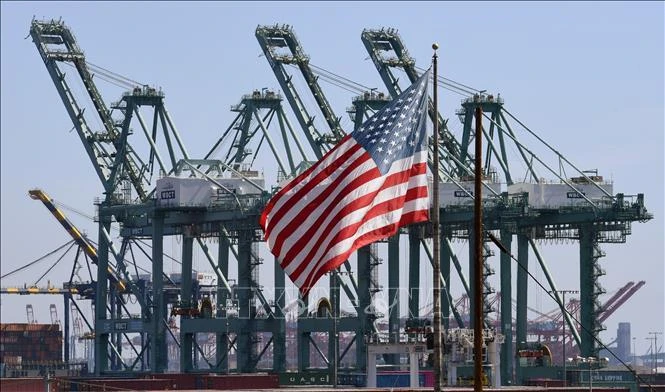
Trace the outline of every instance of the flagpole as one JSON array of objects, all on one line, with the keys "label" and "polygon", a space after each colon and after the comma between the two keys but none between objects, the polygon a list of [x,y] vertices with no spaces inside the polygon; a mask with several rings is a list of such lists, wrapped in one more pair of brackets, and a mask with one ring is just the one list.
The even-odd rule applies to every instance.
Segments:
[{"label": "flagpole", "polygon": [[433,98],[434,116],[433,147],[433,206],[432,210],[433,242],[433,324],[434,343],[433,341],[434,359],[433,363],[434,371],[434,392],[440,392],[442,385],[441,330],[441,307],[440,294],[441,290],[440,269],[440,238],[439,215],[440,210],[439,195],[439,144],[438,115],[437,62],[438,58],[437,54],[438,44],[435,43],[431,45],[434,52],[432,61],[433,63]]},{"label": "flagpole", "polygon": [[333,341],[333,354],[332,358],[333,362],[333,388],[337,388],[338,376],[338,341],[339,343],[337,328],[337,308],[339,301],[338,297],[339,295],[338,287],[339,283],[339,268],[333,270],[333,274],[330,276],[333,280],[332,291],[331,296],[333,300],[332,302],[333,328],[333,336],[330,338],[334,339]]},{"label": "flagpole", "polygon": [[483,313],[483,289],[482,285],[483,253],[482,210],[482,189],[481,191],[482,177],[482,109],[478,106],[475,111],[475,169],[474,196],[474,243],[469,245],[474,247],[475,251],[474,270],[473,300],[474,306],[474,314],[473,314],[474,326],[474,392],[483,392],[482,377],[483,370],[482,365],[483,321],[482,315]]}]

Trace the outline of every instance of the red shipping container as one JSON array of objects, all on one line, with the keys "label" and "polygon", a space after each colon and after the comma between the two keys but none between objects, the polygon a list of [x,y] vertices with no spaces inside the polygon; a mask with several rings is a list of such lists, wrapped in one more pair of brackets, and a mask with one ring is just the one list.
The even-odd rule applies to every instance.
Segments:
[{"label": "red shipping container", "polygon": [[188,389],[193,390],[197,389],[197,378],[204,376],[200,374],[188,373],[165,373],[163,374],[152,374],[147,378],[160,379],[166,379],[171,380],[172,384],[171,389],[175,389],[184,390]]},{"label": "red shipping container", "polygon": [[0,378],[0,390],[3,392],[20,392],[41,391],[45,391],[45,384],[43,378]]},{"label": "red shipping container", "polygon": [[79,390],[94,391],[125,390],[141,391],[162,390],[169,390],[172,388],[171,384],[171,380],[165,379],[105,379],[101,380],[97,379],[91,379],[87,380],[82,380],[86,385],[86,389],[83,389],[81,384],[79,384]]},{"label": "red shipping container", "polygon": [[206,382],[204,384],[210,389],[220,389],[224,390],[243,389],[251,388],[256,389],[264,389],[279,388],[279,379],[277,375],[262,374],[249,374],[247,375],[218,375],[204,376]]}]

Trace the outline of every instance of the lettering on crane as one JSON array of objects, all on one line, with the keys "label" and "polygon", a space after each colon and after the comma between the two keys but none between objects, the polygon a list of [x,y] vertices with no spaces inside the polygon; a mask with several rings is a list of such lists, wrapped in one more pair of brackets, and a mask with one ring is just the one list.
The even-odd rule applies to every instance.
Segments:
[{"label": "lettering on crane", "polygon": [[567,198],[572,199],[581,199],[586,194],[583,192],[574,192],[570,191],[572,192],[567,192]]},{"label": "lettering on crane", "polygon": [[175,190],[165,190],[167,191],[162,191],[160,197],[162,199],[175,199]]}]

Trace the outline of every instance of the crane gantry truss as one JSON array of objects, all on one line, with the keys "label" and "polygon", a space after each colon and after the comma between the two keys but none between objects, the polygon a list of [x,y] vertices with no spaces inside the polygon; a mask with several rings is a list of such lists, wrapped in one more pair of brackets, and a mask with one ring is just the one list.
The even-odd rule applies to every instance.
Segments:
[{"label": "crane gantry truss", "polygon": [[[262,260],[256,245],[264,240],[257,220],[270,194],[236,195],[210,207],[158,205],[154,199],[156,173],[176,176],[185,173],[215,182],[215,176],[229,171],[239,176],[256,161],[260,148],[267,144],[283,180],[294,176],[328,151],[345,134],[318,81],[318,76],[290,26],[259,26],[254,33],[300,128],[294,129],[281,107],[281,94],[268,91],[254,91],[231,109],[238,115],[202,160],[190,158],[164,105],[164,94],[146,85],[128,83],[129,91],[109,110],[95,84],[91,68],[101,70],[87,62],[71,31],[60,21],[32,21],[30,33],[103,186],[105,197],[99,204],[98,264],[95,303],[95,374],[148,369],[157,373],[167,370],[166,335],[169,331],[168,310],[179,316],[180,371],[197,371],[199,353],[212,371],[229,371],[229,353],[237,352],[237,372],[255,372],[262,355],[272,346],[274,371],[284,371],[287,363],[285,344],[285,274],[274,260],[274,302],[267,301],[257,272]],[[497,166],[509,186],[516,184],[507,145],[514,144],[531,178],[539,182],[539,167],[553,174],[588,203],[564,208],[544,208],[530,204],[528,194],[501,192],[485,181],[484,230],[497,233],[504,247],[511,251],[514,235],[517,239],[517,300],[515,340],[512,335],[511,254],[500,255],[500,325],[507,342],[502,346],[502,381],[513,379],[513,341],[527,341],[527,277],[529,253],[533,251],[553,293],[557,288],[537,247],[538,240],[557,238],[573,239],[580,242],[580,311],[583,330],[579,330],[566,313],[565,317],[583,356],[597,355],[596,337],[602,328],[597,316],[603,311],[597,298],[604,292],[597,279],[604,274],[597,261],[603,256],[598,244],[606,242],[625,242],[631,222],[651,219],[641,194],[631,201],[629,196],[605,194],[602,202],[587,198],[564,173],[552,169],[516,137],[517,123],[554,152],[560,164],[566,164],[579,174],[578,181],[595,185],[595,179],[578,169],[506,110],[502,99],[468,87],[459,115],[464,125],[460,139],[453,135],[448,124],[430,103],[430,119],[439,122],[443,143],[429,151],[441,155],[441,179],[458,187],[471,200],[474,196],[464,188],[464,181],[473,180],[471,142],[476,136],[486,139],[484,174],[490,180]],[[332,369],[334,359],[339,363],[355,343],[355,367],[362,371],[366,362],[366,342],[381,339],[375,320],[381,316],[373,310],[375,293],[380,292],[378,246],[388,245],[388,299],[399,298],[399,234],[381,244],[373,244],[358,251],[356,272],[347,260],[343,271],[331,274],[329,290],[333,317],[298,316],[298,370],[310,369],[310,347],[314,348]],[[404,231],[409,237],[409,318],[420,317],[420,254],[423,249],[431,263],[442,263],[442,310],[446,328],[451,314],[460,327],[467,327],[449,292],[452,264],[468,297],[473,298],[461,264],[451,245],[453,239],[473,240],[471,204],[441,206],[442,241],[441,254],[432,256],[428,242],[432,230],[426,225],[413,226]],[[380,108],[421,74],[395,29],[364,30],[360,36],[388,91],[388,96],[368,91],[354,98],[350,113],[357,128],[369,112]],[[211,293],[218,305],[211,318],[195,317],[201,294],[191,279],[194,244],[198,245],[218,278]],[[118,303],[108,308],[109,259],[114,259],[120,278],[127,283],[128,293],[139,301],[140,317],[128,315]],[[151,240],[150,257],[152,281],[143,285],[127,271],[125,259],[138,240]],[[182,235],[182,281],[177,285],[164,275],[164,236]],[[299,71],[325,120],[326,130],[317,128],[312,114],[293,81],[290,64]],[[143,341],[133,364],[126,364],[118,348],[120,335],[139,334]],[[63,65],[73,66],[84,86],[93,109],[87,112],[70,87]],[[337,339],[329,339],[327,357],[312,338],[312,332],[328,332],[329,336],[344,331],[355,332],[355,338],[344,348]],[[198,345],[197,334],[214,334],[217,340],[213,359]],[[399,304],[388,315],[390,340],[399,341]],[[343,290],[357,314],[341,317],[339,294]],[[236,285],[229,284],[229,256],[233,254],[239,266]],[[112,221],[120,223],[121,244],[117,249],[109,233]],[[474,129],[471,112],[481,107],[484,118],[481,130]],[[486,278],[495,272],[485,263],[485,299],[494,291]],[[213,236],[219,243],[216,255],[202,239]],[[103,129],[91,130],[91,116],[99,118]],[[146,124],[140,109],[152,111],[152,123]],[[271,338],[261,347],[259,334],[271,333]],[[484,260],[494,254],[486,240]],[[134,128],[141,130],[145,140],[136,140]],[[486,301],[485,315],[496,310]],[[170,296],[161,295],[168,287],[172,288]],[[473,276],[473,263],[469,264],[468,276]],[[404,72],[407,77],[401,80],[395,72]],[[468,259],[475,259],[470,246]],[[309,146],[299,141],[303,135]],[[226,306],[231,299],[236,308]]]}]

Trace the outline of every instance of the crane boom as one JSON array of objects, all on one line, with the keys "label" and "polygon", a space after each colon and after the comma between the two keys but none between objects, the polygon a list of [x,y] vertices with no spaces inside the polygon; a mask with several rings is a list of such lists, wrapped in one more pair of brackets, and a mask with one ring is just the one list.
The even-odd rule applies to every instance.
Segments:
[{"label": "crane boom", "polygon": [[[309,65],[309,58],[304,52],[291,26],[258,26],[256,30],[255,35],[289,103],[293,109],[295,115],[306,134],[308,140],[318,159],[344,136],[344,132],[340,126],[340,118],[335,115],[322,90],[315,75]],[[313,95],[331,132],[323,135],[314,125],[314,118],[307,110],[292,81],[292,76],[287,73],[285,66],[291,64],[297,65]],[[283,48],[288,48],[289,54],[277,53]]]},{"label": "crane boom", "polygon": [[608,305],[603,306],[602,310],[599,316],[599,322],[604,322],[610,316],[621,306],[637,292],[641,287],[645,285],[646,281],[640,281],[626,292],[622,296],[612,303]]},{"label": "crane boom", "polygon": [[[415,61],[409,54],[399,35],[395,29],[390,28],[384,29],[379,30],[365,29],[361,35],[361,39],[365,47],[390,94],[394,97],[398,96],[402,91],[399,85],[399,78],[392,73],[391,68],[402,68],[407,75],[409,84],[413,83],[418,79],[419,75],[415,67]],[[441,142],[442,148],[446,150],[448,155],[456,158],[460,157],[461,151],[460,144],[447,128],[447,123],[439,113],[435,111],[432,100],[428,100],[428,109],[430,117],[433,121],[438,120],[441,133]],[[382,56],[382,52],[393,52],[395,56],[389,57]],[[458,162],[459,166],[465,162]],[[463,174],[465,173],[460,169]]]},{"label": "crane boom", "polygon": [[[43,191],[39,189],[28,190],[29,195],[32,199],[41,201],[80,247],[96,266],[98,262],[97,250],[92,244],[69,220],[60,209],[56,207],[51,198]],[[118,279],[118,273],[110,266],[108,267],[109,279],[112,283],[116,284],[121,291],[124,291],[126,287],[125,283],[120,279]]]},{"label": "crane boom", "polygon": [[38,287],[32,286],[30,287],[4,287],[0,288],[0,294],[13,294],[22,295],[43,294],[50,295],[75,294],[79,294],[79,289],[71,287],[69,288],[59,288],[50,286],[44,287]]},{"label": "crane boom", "polygon": [[[84,54],[79,47],[74,36],[68,27],[62,21],[42,21],[32,20],[30,34],[43,60],[92,163],[108,195],[113,193],[122,179],[127,178],[131,181],[140,199],[145,200],[148,194],[144,186],[145,174],[144,165],[140,165],[135,158],[131,146],[122,144],[121,135],[93,80],[93,76],[87,65]],[[66,80],[65,74],[59,67],[58,63],[68,63],[76,69],[103,125],[103,130],[93,133],[84,115],[85,109],[80,106]],[[113,174],[119,170],[122,174]]]}]

